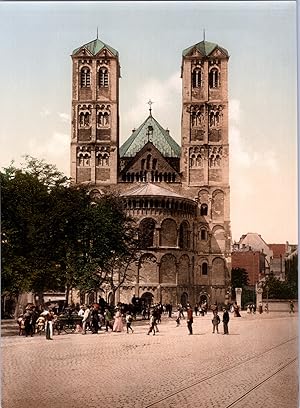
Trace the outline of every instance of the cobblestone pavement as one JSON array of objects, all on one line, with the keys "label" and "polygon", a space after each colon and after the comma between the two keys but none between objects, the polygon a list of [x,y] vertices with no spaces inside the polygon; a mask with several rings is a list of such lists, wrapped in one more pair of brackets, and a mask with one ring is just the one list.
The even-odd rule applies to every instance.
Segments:
[{"label": "cobblestone pavement", "polygon": [[101,407],[122,408],[174,408],[227,408],[231,407],[246,408],[298,408],[298,315],[275,314],[251,315],[243,314],[241,318],[230,317],[229,336],[222,335],[222,323],[219,327],[220,334],[212,334],[211,314],[194,318],[193,335],[188,335],[186,321],[182,319],[180,327],[176,327],[175,319],[164,317],[156,335],[147,335],[148,322],[133,324],[134,334],[102,332],[97,335],[66,334],[54,337],[54,341],[48,341],[42,336],[26,337],[2,337],[2,408],[29,408],[33,407],[52,408],[97,408]]}]

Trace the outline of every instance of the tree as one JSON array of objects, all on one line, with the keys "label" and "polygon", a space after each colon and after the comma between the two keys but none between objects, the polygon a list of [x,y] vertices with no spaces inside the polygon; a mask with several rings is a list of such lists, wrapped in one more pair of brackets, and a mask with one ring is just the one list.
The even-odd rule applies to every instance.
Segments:
[{"label": "tree", "polygon": [[98,290],[104,284],[108,285],[114,294],[123,283],[132,279],[132,264],[137,261],[139,250],[139,243],[137,229],[134,220],[129,217],[124,209],[123,200],[117,194],[106,194],[96,201],[92,203],[89,210],[87,227],[85,231],[85,252],[81,259],[81,264],[77,278],[77,284],[78,288],[84,291],[91,292]]},{"label": "tree", "polygon": [[249,281],[247,271],[243,268],[232,268],[231,273],[231,282],[232,292],[232,296],[235,297],[235,288],[243,288],[247,286]]},{"label": "tree", "polygon": [[2,274],[2,291],[18,296],[20,292],[33,291],[38,293],[50,288],[57,289],[57,282],[49,272],[54,269],[55,261],[51,256],[51,250],[48,230],[49,216],[51,209],[51,202],[48,198],[52,187],[59,185],[67,186],[67,178],[58,171],[55,166],[50,165],[26,155],[25,162],[21,168],[16,168],[13,163],[0,173],[1,191],[1,214]]},{"label": "tree", "polygon": [[[66,299],[72,287],[89,292],[98,290],[104,282],[115,292],[116,288],[129,277],[130,266],[136,259],[138,247],[137,232],[133,220],[126,215],[121,198],[113,194],[105,194],[94,203],[91,198],[86,187],[70,186],[68,180],[55,167],[26,155],[26,164],[19,170],[12,165],[0,173],[1,181],[2,229],[1,233],[2,249],[2,291],[18,296],[20,292],[32,291],[41,297],[44,291],[66,289]],[[116,272],[119,278],[117,283]]]},{"label": "tree", "polygon": [[297,298],[298,294],[297,291],[297,287],[289,282],[285,281],[281,281],[272,274],[268,276],[263,284],[263,295],[266,299],[267,296],[270,299],[290,299]]}]

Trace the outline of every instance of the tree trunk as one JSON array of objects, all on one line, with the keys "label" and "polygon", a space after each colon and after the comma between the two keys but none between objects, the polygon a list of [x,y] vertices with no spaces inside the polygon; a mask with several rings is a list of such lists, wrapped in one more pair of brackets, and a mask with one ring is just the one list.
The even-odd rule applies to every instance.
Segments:
[{"label": "tree trunk", "polygon": [[70,285],[66,285],[65,300],[65,307],[68,307],[68,303],[70,290]]}]

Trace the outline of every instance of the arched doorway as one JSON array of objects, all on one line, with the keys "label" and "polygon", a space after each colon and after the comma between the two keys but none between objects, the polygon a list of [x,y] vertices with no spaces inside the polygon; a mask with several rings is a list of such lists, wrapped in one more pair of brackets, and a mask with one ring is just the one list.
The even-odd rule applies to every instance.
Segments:
[{"label": "arched doorway", "polygon": [[181,300],[180,302],[183,307],[186,307],[187,305],[188,299],[188,295],[185,291],[184,294],[183,292],[181,296]]},{"label": "arched doorway", "polygon": [[144,292],[146,293],[143,293],[141,297],[142,303],[146,306],[150,306],[152,303],[153,298],[153,294],[149,292]]},{"label": "arched doorway", "polygon": [[209,301],[209,297],[208,294],[204,293],[200,294],[200,299],[199,303],[200,305],[204,303],[206,303],[208,306]]}]

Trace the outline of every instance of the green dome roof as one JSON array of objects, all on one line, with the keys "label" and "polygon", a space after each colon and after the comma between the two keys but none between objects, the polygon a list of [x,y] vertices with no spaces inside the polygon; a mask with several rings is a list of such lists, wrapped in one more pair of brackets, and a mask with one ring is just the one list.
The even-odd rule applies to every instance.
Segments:
[{"label": "green dome roof", "polygon": [[226,56],[229,56],[228,51],[225,49],[219,46],[218,44],[205,41],[202,41],[184,50],[183,51],[182,55],[185,56],[193,49],[195,48],[199,50],[204,56],[207,56],[211,54],[214,49],[218,48],[224,52]]},{"label": "green dome roof", "polygon": [[[164,157],[180,157],[180,146],[176,142],[169,134],[169,132],[162,127],[153,117],[150,113],[148,118],[140,125],[124,143],[120,148],[120,157],[134,157],[142,148],[148,141],[151,141],[153,145],[157,148]],[[149,133],[149,127],[152,130]]]},{"label": "green dome roof", "polygon": [[100,40],[98,39],[96,39],[92,41],[79,47],[73,51],[72,55],[76,54],[78,51],[84,48],[88,49],[93,55],[95,55],[101,50],[104,48],[107,48],[111,53],[117,57],[118,55],[118,51],[115,50],[115,49],[104,43]]}]

